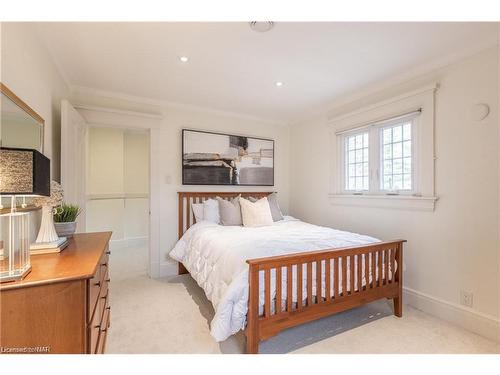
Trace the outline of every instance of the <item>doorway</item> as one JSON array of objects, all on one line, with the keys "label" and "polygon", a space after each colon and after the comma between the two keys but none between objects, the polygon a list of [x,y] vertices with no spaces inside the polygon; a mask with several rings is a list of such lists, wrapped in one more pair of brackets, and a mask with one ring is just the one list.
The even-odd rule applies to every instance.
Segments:
[{"label": "doorway", "polygon": [[148,274],[149,256],[149,208],[150,204],[149,187],[150,178],[149,173],[150,138],[149,131],[145,129],[127,129],[89,125],[88,130],[86,173],[86,228],[87,232],[104,231],[113,231],[110,246],[111,253],[110,272],[113,279],[125,279]]}]

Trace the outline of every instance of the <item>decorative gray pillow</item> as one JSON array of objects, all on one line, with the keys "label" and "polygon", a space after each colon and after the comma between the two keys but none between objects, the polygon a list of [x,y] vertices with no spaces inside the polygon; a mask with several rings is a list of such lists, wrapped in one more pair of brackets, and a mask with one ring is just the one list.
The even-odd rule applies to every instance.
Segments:
[{"label": "decorative gray pillow", "polygon": [[[283,216],[281,211],[279,205],[277,197],[277,193],[274,192],[267,196],[267,197],[270,208],[270,209],[272,216],[274,222],[278,221],[283,220]],[[246,198],[253,203],[255,203],[258,199],[259,198],[252,197]]]},{"label": "decorative gray pillow", "polygon": [[278,221],[283,220],[283,216],[279,206],[277,194],[273,193],[267,196],[267,197],[270,208],[270,209],[272,216],[274,222]]},{"label": "decorative gray pillow", "polygon": [[238,196],[229,201],[216,196],[219,206],[220,222],[225,226],[239,226],[243,225],[240,205],[239,200],[240,196]]}]

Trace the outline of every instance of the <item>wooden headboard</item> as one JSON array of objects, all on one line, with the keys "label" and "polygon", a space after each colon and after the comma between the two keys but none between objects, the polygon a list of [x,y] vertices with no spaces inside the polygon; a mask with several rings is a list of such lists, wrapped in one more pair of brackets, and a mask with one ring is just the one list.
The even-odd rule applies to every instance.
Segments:
[{"label": "wooden headboard", "polygon": [[180,239],[186,230],[195,223],[194,215],[192,214],[191,203],[200,203],[208,199],[218,197],[228,200],[241,194],[241,196],[245,198],[252,197],[259,198],[266,197],[273,192],[178,192],[178,200],[179,204],[178,213],[178,234]]}]

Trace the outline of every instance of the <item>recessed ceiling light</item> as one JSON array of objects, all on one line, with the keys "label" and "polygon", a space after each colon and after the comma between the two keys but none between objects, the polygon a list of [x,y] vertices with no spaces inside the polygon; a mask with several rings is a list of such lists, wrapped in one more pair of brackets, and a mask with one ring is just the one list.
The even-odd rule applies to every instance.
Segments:
[{"label": "recessed ceiling light", "polygon": [[283,82],[279,81],[275,82],[275,84],[278,88],[279,87],[283,86]]},{"label": "recessed ceiling light", "polygon": [[266,32],[270,30],[274,27],[274,22],[272,21],[264,21],[266,22],[260,21],[251,21],[253,22],[249,22],[250,28],[255,31],[260,32]]},{"label": "recessed ceiling light", "polygon": [[189,61],[189,58],[186,56],[180,56],[179,59],[181,62],[185,63]]}]

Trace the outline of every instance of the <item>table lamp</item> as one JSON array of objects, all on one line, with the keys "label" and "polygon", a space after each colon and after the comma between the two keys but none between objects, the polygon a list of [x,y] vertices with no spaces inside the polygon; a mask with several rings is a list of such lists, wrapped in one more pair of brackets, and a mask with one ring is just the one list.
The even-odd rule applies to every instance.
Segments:
[{"label": "table lamp", "polygon": [[0,215],[0,282],[12,281],[21,279],[28,274],[31,269],[30,256],[30,235],[29,212],[16,212],[16,197],[37,196],[50,196],[50,160],[38,151],[32,149],[10,148],[0,147],[0,196],[7,196],[11,198],[10,212]]}]

